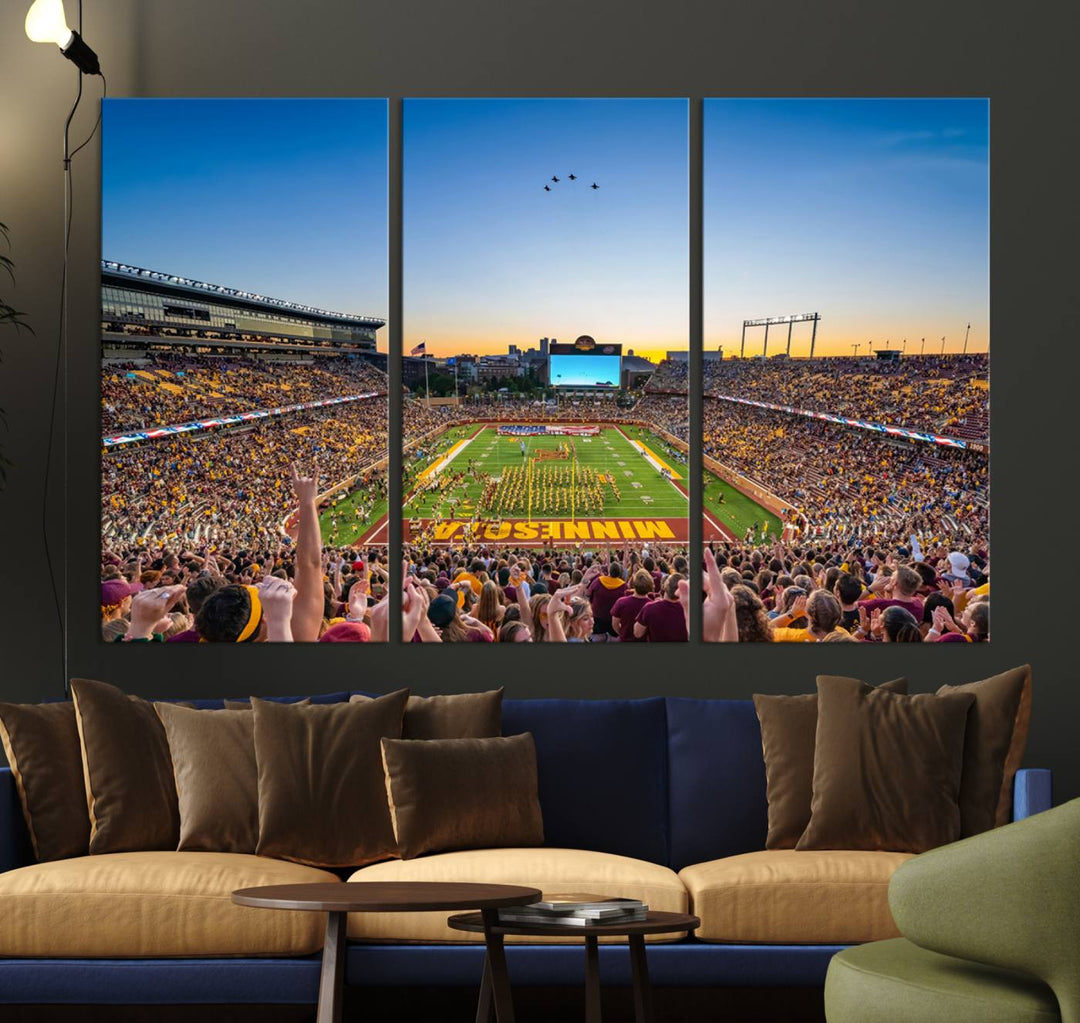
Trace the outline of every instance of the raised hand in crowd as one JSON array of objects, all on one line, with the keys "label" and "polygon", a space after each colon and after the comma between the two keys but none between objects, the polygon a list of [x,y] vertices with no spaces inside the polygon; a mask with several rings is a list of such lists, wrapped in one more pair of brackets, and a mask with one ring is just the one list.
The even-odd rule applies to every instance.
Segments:
[{"label": "raised hand in crowd", "polygon": [[738,640],[738,631],[735,614],[735,603],[730,591],[724,582],[713,552],[707,548],[703,554],[705,570],[703,580],[705,595],[703,606],[703,638],[708,642],[732,642]]},{"label": "raised hand in crowd", "polygon": [[266,576],[258,585],[257,589],[267,627],[266,638],[267,642],[293,642],[294,638],[291,623],[297,591],[290,581],[273,576]]},{"label": "raised hand in crowd", "polygon": [[322,540],[318,517],[317,501],[319,472],[317,463],[313,463],[311,476],[301,475],[295,463],[290,463],[290,480],[297,503],[297,532],[295,558],[295,602],[293,607],[292,636],[297,642],[313,642],[318,640],[323,619],[325,597],[323,587],[322,558]]},{"label": "raised hand in crowd", "polygon": [[151,640],[155,633],[161,633],[167,630],[172,624],[168,614],[185,595],[186,589],[183,585],[178,584],[170,586],[143,590],[133,595],[131,603],[131,615],[129,627],[123,638],[125,642]]},{"label": "raised hand in crowd", "polygon": [[359,575],[350,588],[348,595],[348,618],[357,621],[362,621],[368,612],[370,585],[366,571],[361,571]]}]

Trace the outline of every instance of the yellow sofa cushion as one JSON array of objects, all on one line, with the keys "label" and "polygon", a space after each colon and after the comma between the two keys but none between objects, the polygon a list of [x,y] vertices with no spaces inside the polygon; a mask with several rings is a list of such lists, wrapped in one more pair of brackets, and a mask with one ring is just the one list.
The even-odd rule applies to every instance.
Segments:
[{"label": "yellow sofa cushion", "polygon": [[887,889],[892,874],[911,854],[869,851],[820,851],[768,850],[729,857],[686,867],[678,875],[689,891],[691,911],[702,920],[696,935],[702,941],[760,943],[849,943],[874,941],[899,935],[888,906]]},{"label": "yellow sofa cushion", "polygon": [[338,881],[337,876],[323,870],[246,854],[156,851],[96,855],[36,864],[0,874],[0,956],[55,957],[126,957],[252,956],[311,953],[321,949],[325,930],[325,914],[244,908],[230,901],[234,889],[259,885]]},{"label": "yellow sofa cushion", "polygon": [[[686,912],[687,892],[675,873],[667,867],[623,856],[590,851],[539,847],[458,851],[406,860],[387,861],[365,867],[350,876],[350,882],[383,881],[475,882],[524,885],[540,889],[543,893],[574,892],[641,899],[655,910]],[[450,912],[422,913],[350,914],[348,932],[350,938],[391,942],[482,942],[482,935],[454,931],[445,924]],[[581,941],[577,938],[507,937],[507,942]],[[664,940],[676,940],[680,934],[659,936]]]}]

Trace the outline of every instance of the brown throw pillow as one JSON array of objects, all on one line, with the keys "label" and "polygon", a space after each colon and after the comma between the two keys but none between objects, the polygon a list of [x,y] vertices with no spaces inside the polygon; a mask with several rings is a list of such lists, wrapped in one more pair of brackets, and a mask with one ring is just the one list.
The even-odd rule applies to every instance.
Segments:
[{"label": "brown throw pillow", "polygon": [[402,690],[367,702],[301,706],[253,699],[255,747],[258,773],[259,840],[256,853],[314,866],[335,867],[361,866],[397,855],[388,806],[381,758],[380,739],[400,737],[408,690]]},{"label": "brown throw pillow", "polygon": [[[402,739],[441,739],[494,737],[502,735],[502,704],[504,688],[485,692],[425,697],[410,695],[406,708],[402,734]],[[349,701],[362,703],[372,700],[369,696],[354,694]]]},{"label": "brown throw pillow", "polygon": [[[252,706],[250,698],[248,699],[224,699],[223,704],[223,709],[230,710],[251,710]],[[310,705],[312,699],[308,698],[297,701],[295,701],[290,705],[305,706]],[[283,701],[273,701],[276,702],[285,702]]]},{"label": "brown throw pillow", "polygon": [[82,756],[85,790],[90,818],[90,854],[146,850],[176,850],[179,834],[179,815],[173,771],[165,729],[149,701],[127,695],[111,684],[76,678],[71,683]]},{"label": "brown throw pillow", "polygon": [[[814,766],[815,738],[818,713],[818,698],[816,694],[788,696],[754,694],[753,698],[760,724],[767,782],[768,818],[767,849],[794,849],[810,820]],[[907,694],[907,680],[899,678],[880,685],[883,691]]]},{"label": "brown throw pillow", "polygon": [[255,752],[253,715],[249,709],[205,711],[160,703],[154,706],[166,730],[178,796],[180,823],[178,850],[254,853],[258,843],[258,775]]},{"label": "brown throw pillow", "polygon": [[974,697],[967,693],[905,696],[876,689],[853,678],[820,677],[811,820],[795,848],[873,850],[918,853],[956,840],[960,834],[959,796],[967,715]]},{"label": "brown throw pillow", "polygon": [[530,732],[509,737],[415,741],[383,739],[382,752],[391,815],[399,853],[405,860],[427,853],[463,849],[535,846],[543,844],[543,826],[539,799],[535,745]]},{"label": "brown throw pillow", "polygon": [[71,701],[37,705],[0,704],[0,737],[14,778],[35,854],[39,862],[87,855],[90,829],[80,747],[74,707]]},{"label": "brown throw pillow", "polygon": [[961,837],[972,836],[1009,822],[1011,818],[1013,782],[1025,751],[1030,720],[1031,694],[1031,670],[1028,664],[980,681],[961,685],[944,685],[938,691],[939,695],[949,693],[971,693],[974,697],[966,730],[963,773],[960,792]]}]

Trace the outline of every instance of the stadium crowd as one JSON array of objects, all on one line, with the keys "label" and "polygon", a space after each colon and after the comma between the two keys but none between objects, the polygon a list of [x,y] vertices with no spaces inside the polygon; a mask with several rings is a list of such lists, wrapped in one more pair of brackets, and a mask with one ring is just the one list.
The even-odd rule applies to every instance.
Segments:
[{"label": "stadium crowd", "polygon": [[688,360],[665,359],[658,364],[656,369],[649,377],[645,385],[646,393],[667,393],[686,394],[688,390],[689,372],[689,364]]},{"label": "stadium crowd", "polygon": [[[358,543],[374,510],[388,499],[386,375],[364,360],[328,358],[305,364],[179,355],[103,365],[103,429],[107,433],[371,390],[379,397],[180,437],[104,449],[102,457],[102,621],[105,638],[118,641],[358,641],[387,638],[390,564],[386,549]],[[704,634],[711,641],[981,642],[989,639],[988,455],[912,443],[794,415],[748,407],[714,397],[726,394],[983,439],[988,421],[987,357],[787,360],[706,362],[705,452],[787,502],[785,539],[714,542],[705,553]],[[593,551],[494,546],[467,542],[450,546],[406,545],[400,597],[404,636],[418,642],[685,642],[689,595],[686,548],[655,544]],[[549,403],[523,399],[433,407],[407,396],[403,426],[414,467],[439,448],[438,430],[484,417],[530,422],[632,418],[687,441],[686,363],[664,360],[632,409],[618,407],[611,395]],[[316,500],[327,488],[359,473],[359,479],[340,515],[330,505],[325,539]],[[564,465],[542,466],[536,495],[559,515]],[[496,514],[512,514],[520,500],[519,469],[487,494]],[[600,513],[613,482],[596,475],[584,491]],[[309,477],[297,474],[295,465],[317,465]]]},{"label": "stadium crowd", "polygon": [[429,447],[420,443],[431,434],[458,424],[487,419],[536,423],[578,421],[591,422],[638,420],[687,442],[689,431],[689,408],[686,398],[677,395],[644,393],[633,407],[623,408],[616,407],[610,397],[587,400],[563,401],[558,404],[526,399],[506,400],[495,404],[464,402],[460,405],[428,406],[421,400],[406,397],[403,407],[403,437],[406,444],[418,445],[411,454]]},{"label": "stadium crowd", "polygon": [[290,465],[282,487],[289,491],[289,502],[298,510],[294,539],[277,534],[249,544],[193,543],[183,536],[139,545],[106,545],[101,556],[101,614],[103,638],[112,642],[342,642],[387,641],[390,603],[389,566],[386,547],[323,546],[317,504],[320,486],[318,467],[307,477]]},{"label": "stadium crowd", "polygon": [[802,532],[833,539],[855,536],[906,537],[913,533],[928,537],[946,537],[968,546],[984,542],[988,527],[988,458],[985,453],[896,440],[856,428],[715,400],[706,400],[704,407],[704,452],[789,503],[788,520],[797,521]]},{"label": "stadium crowd", "polygon": [[[321,467],[320,485],[324,490],[386,457],[386,398],[374,398],[215,430],[105,449],[102,458],[102,542],[124,546],[169,542],[210,543],[221,549],[236,550],[271,542],[281,534],[281,525],[292,508],[293,497],[286,479],[290,461],[318,459]],[[385,470],[370,470],[360,482],[373,501],[386,493]]]},{"label": "stadium crowd", "polygon": [[196,419],[372,391],[386,393],[386,375],[375,366],[359,358],[323,358],[302,362],[187,354],[128,361],[106,360],[102,365],[102,429],[105,434],[187,422]]},{"label": "stadium crowd", "polygon": [[727,359],[704,363],[705,395],[727,395],[877,422],[933,431],[966,439],[987,439],[989,424],[988,354],[936,356],[909,356],[895,360],[871,358],[827,357],[812,359]]},{"label": "stadium crowd", "polygon": [[636,550],[627,547],[594,551],[499,547],[486,545],[446,547],[405,546],[405,593],[424,604],[425,614],[411,631],[405,622],[404,638],[416,642],[687,642],[687,616],[678,589],[687,582],[687,550],[659,544]]},{"label": "stadium crowd", "polygon": [[689,442],[689,406],[686,396],[663,394],[652,394],[646,393],[628,414],[633,418],[642,420],[660,429],[677,437],[685,442]]},{"label": "stadium crowd", "polygon": [[[968,554],[939,541],[924,549],[915,543],[893,548],[858,544],[756,545],[713,542],[704,552],[703,631],[707,642],[864,642],[973,643],[990,641],[990,588],[988,551],[983,547]],[[683,587],[680,596],[685,607],[688,603],[688,589]]]}]

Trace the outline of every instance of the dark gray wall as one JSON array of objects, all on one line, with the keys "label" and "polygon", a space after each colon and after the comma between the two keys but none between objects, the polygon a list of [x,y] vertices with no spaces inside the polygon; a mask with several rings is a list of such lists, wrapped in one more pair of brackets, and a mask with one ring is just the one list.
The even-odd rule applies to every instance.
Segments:
[{"label": "dark gray wall", "polygon": [[[70,669],[146,693],[185,695],[323,690],[340,686],[452,691],[505,682],[511,696],[632,696],[668,694],[745,697],[754,691],[806,691],[819,671],[855,673],[876,681],[906,671],[917,690],[977,678],[1028,660],[1034,665],[1035,703],[1028,764],[1054,767],[1059,799],[1080,795],[1080,765],[1075,738],[1078,710],[1071,580],[1077,305],[1077,128],[1073,46],[1078,26],[1075,4],[1004,5],[958,0],[949,3],[776,0],[743,3],[621,0],[400,0],[362,3],[348,0],[87,0],[84,35],[100,54],[114,96],[479,95],[989,95],[992,100],[992,211],[994,643],[982,648],[729,646],[448,650],[444,648],[110,647],[98,642],[95,590],[98,518],[98,150],[95,142],[76,164],[66,416],[61,411],[59,450],[68,445],[68,477],[57,462],[49,518],[60,582],[70,596]],[[4,549],[0,590],[0,698],[28,701],[62,691],[58,633],[44,580],[41,511],[44,447],[56,332],[62,219],[60,131],[75,86],[72,68],[50,47],[29,44],[21,30],[26,0],[11,0],[0,12],[0,219],[11,224],[20,273],[17,300],[38,331],[34,338],[5,335],[0,397],[12,424],[3,442],[16,464],[0,504]],[[99,82],[87,80],[88,98],[75,137],[90,129]],[[63,506],[71,521],[68,547],[63,550]],[[147,159],[183,159],[182,142],[176,154],[147,154]]]}]

